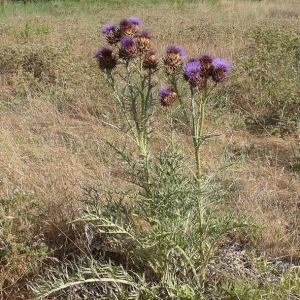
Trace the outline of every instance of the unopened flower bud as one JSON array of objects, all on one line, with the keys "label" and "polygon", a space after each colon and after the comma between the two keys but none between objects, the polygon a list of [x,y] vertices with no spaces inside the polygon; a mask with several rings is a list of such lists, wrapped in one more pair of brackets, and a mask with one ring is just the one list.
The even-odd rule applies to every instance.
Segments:
[{"label": "unopened flower bud", "polygon": [[169,75],[174,73],[181,69],[183,64],[183,60],[185,59],[186,55],[186,53],[184,49],[174,44],[171,45],[166,48],[166,56],[163,61],[164,61],[166,72]]},{"label": "unopened flower bud", "polygon": [[102,69],[112,69],[116,66],[117,60],[117,54],[114,48],[108,46],[104,46],[98,50],[94,57],[98,60],[99,68]]},{"label": "unopened flower bud", "polygon": [[152,41],[153,37],[149,31],[147,30],[146,30],[137,34],[137,44],[139,48],[140,51],[143,52],[147,51],[151,48],[152,44]]},{"label": "unopened flower bud", "polygon": [[207,54],[204,54],[200,56],[199,61],[201,65],[201,75],[204,77],[209,78],[207,77],[212,76],[213,68],[212,64],[213,58],[211,55]]},{"label": "unopened flower bud", "polygon": [[151,50],[147,53],[145,55],[143,62],[143,67],[146,69],[155,69],[157,67],[159,60],[158,61],[157,51],[154,49],[149,49]]}]

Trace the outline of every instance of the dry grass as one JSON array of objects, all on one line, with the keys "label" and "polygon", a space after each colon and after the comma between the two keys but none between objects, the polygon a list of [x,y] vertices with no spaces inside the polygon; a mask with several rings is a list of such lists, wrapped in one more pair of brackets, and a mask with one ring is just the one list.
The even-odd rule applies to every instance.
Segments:
[{"label": "dry grass", "polygon": [[[227,1],[223,0],[214,5],[199,3],[179,5],[158,4],[154,5],[134,5],[117,10],[106,6],[100,7],[92,12],[76,10],[70,15],[39,14],[6,16],[0,22],[1,45],[0,52],[7,58],[1,60],[0,79],[1,90],[0,103],[0,199],[10,199],[17,188],[20,192],[34,191],[36,200],[44,204],[42,211],[46,217],[38,220],[34,226],[28,227],[30,238],[42,233],[46,236],[44,241],[50,248],[67,243],[69,226],[65,223],[73,217],[82,195],[81,186],[87,186],[101,184],[107,187],[124,184],[122,177],[122,169],[111,150],[106,144],[106,139],[119,140],[125,138],[105,123],[109,120],[117,120],[117,114],[111,103],[110,94],[93,59],[94,52],[105,42],[99,31],[106,22],[117,22],[123,17],[137,15],[156,38],[155,42],[161,55],[168,44],[175,43],[184,46],[191,56],[206,52],[235,61],[236,54],[248,44],[246,32],[261,22],[287,20],[299,27],[300,8],[297,1]],[[210,110],[206,132],[212,131],[220,135],[207,144],[203,150],[204,172],[214,174],[219,167],[232,162],[231,167],[219,171],[215,176],[225,187],[229,187],[230,196],[227,201],[236,208],[238,214],[255,220],[266,229],[257,240],[257,247],[268,256],[299,256],[299,208],[298,204],[300,187],[299,174],[287,168],[297,150],[297,133],[292,133],[283,139],[268,134],[268,130],[262,133],[250,133],[242,126],[238,128],[239,117],[229,110],[217,108],[218,113]],[[5,264],[1,267],[4,275],[0,275],[0,285],[6,286],[23,273],[18,269],[12,269]],[[192,155],[192,148],[188,137],[178,129],[176,139],[188,155]],[[167,133],[162,130],[157,135],[156,149],[165,144]],[[27,260],[19,252],[17,266],[22,269]],[[61,259],[71,251],[65,247],[58,254]],[[155,123],[158,128],[165,128],[158,114]],[[9,293],[9,299],[22,299],[18,295]],[[23,276],[29,276],[30,272],[25,270]],[[20,202],[18,211],[25,205]],[[10,210],[12,217],[16,213]],[[15,228],[10,234],[16,234]]]}]

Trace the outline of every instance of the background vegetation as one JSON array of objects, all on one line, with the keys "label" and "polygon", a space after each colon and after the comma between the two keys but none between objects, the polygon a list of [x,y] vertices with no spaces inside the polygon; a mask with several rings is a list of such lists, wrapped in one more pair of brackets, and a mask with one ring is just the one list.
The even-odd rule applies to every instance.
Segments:
[{"label": "background vegetation", "polygon": [[[94,212],[97,200],[116,199],[108,194],[117,187],[123,192],[128,186],[124,166],[106,142],[122,142],[127,138],[108,124],[118,122],[119,115],[111,99],[111,93],[102,77],[93,56],[99,47],[106,43],[100,31],[104,25],[134,15],[141,19],[154,36],[158,51],[162,56],[167,45],[174,43],[184,46],[189,54],[209,53],[229,59],[233,65],[232,75],[220,91],[216,100],[208,104],[206,131],[217,135],[205,143],[202,158],[203,172],[220,192],[225,212],[233,211],[235,217],[247,221],[257,226],[225,236],[215,254],[215,262],[222,253],[221,246],[238,244],[251,260],[246,262],[255,275],[252,281],[247,280],[248,274],[230,273],[227,269],[209,273],[203,297],[210,299],[299,299],[299,238],[300,160],[299,155],[300,9],[298,1],[244,1],[240,0],[174,1],[106,1],[0,1],[0,87],[0,285],[2,299],[34,299],[34,290],[46,290],[43,278],[49,278],[49,288],[56,288],[52,283],[65,282],[73,276],[76,280],[87,281],[99,274],[108,277],[120,273],[119,264],[125,269],[132,262],[121,253],[110,251],[111,268],[91,265],[102,262],[97,255],[102,254],[103,245],[89,244],[87,220],[73,221],[82,217],[82,211]],[[159,109],[154,116],[155,140],[152,147],[155,153],[168,146],[168,126]],[[194,154],[184,127],[178,123],[175,127],[174,142],[188,160]],[[136,252],[130,245],[96,235],[92,241],[108,241],[107,246],[117,249],[121,246],[131,254]],[[76,299],[83,288],[47,296],[42,299]],[[197,299],[189,288],[178,289],[177,297],[168,294],[165,299]],[[134,290],[140,290],[144,280],[128,273],[125,281],[134,283]],[[278,262],[292,265],[286,272],[273,268]],[[268,282],[262,278],[265,273],[276,274],[276,280]],[[86,267],[86,278],[81,269],[76,273],[77,266]],[[115,206],[106,206],[108,213],[113,214]],[[156,299],[153,295],[146,295],[144,299]],[[123,289],[123,299],[129,298]],[[134,266],[139,266],[135,255]],[[143,238],[135,235],[135,241]],[[85,293],[92,291],[90,286]]]}]

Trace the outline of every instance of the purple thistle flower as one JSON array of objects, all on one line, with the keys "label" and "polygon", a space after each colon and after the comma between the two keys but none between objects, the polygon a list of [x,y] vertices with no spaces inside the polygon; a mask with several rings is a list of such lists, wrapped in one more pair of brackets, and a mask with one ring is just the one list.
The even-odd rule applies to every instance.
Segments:
[{"label": "purple thistle flower", "polygon": [[144,26],[143,25],[143,24],[137,17],[133,16],[127,19],[131,22],[131,23],[140,27]]},{"label": "purple thistle flower", "polygon": [[114,24],[108,23],[107,23],[102,30],[102,33],[107,35],[111,32],[114,32],[116,30],[116,26]]},{"label": "purple thistle flower", "polygon": [[119,24],[121,36],[134,35],[138,32],[140,26],[142,26],[142,23],[138,18],[134,17],[129,17],[131,18],[122,19]]},{"label": "purple thistle flower", "polygon": [[159,93],[159,95],[160,101],[162,106],[169,106],[174,103],[177,99],[178,98],[173,85],[170,85],[166,88],[162,88]]},{"label": "purple thistle flower", "polygon": [[201,66],[200,62],[198,61],[188,61],[184,67],[183,71],[185,79],[189,80],[191,78],[198,74],[200,74]]},{"label": "purple thistle flower", "polygon": [[225,73],[229,75],[231,70],[231,64],[228,60],[219,58],[216,58],[212,60],[212,64],[215,70],[220,69],[222,69]]},{"label": "purple thistle flower", "polygon": [[151,40],[153,39],[153,35],[151,34],[149,30],[144,30],[140,32],[137,34],[138,39],[139,38],[145,38]]},{"label": "purple thistle flower", "polygon": [[200,63],[203,64],[209,63],[211,64],[213,60],[213,58],[210,54],[204,53],[206,54],[202,54],[199,59]]},{"label": "purple thistle flower", "polygon": [[120,45],[121,43],[121,49],[120,47],[119,53],[120,57],[126,59],[130,59],[138,56],[139,52],[137,45],[132,36],[124,36],[121,40]]},{"label": "purple thistle flower", "polygon": [[159,93],[159,97],[162,99],[167,98],[170,94],[171,93],[169,89],[167,88],[162,88]]},{"label": "purple thistle flower", "polygon": [[109,44],[113,45],[117,44],[120,40],[120,31],[114,24],[108,23],[107,23],[102,30],[102,33],[106,35],[106,39]]},{"label": "purple thistle flower", "polygon": [[186,57],[186,51],[182,48],[174,44],[172,44],[168,46],[166,50],[167,54],[173,53],[171,54],[176,54],[180,55],[184,60]]},{"label": "purple thistle flower", "polygon": [[130,36],[124,36],[121,40],[121,47],[125,49],[128,49],[134,46],[135,44],[135,43],[134,39]]},{"label": "purple thistle flower", "polygon": [[230,73],[231,71],[231,64],[228,60],[219,58],[215,58],[212,62],[213,69],[212,78],[215,82],[223,82]]},{"label": "purple thistle flower", "polygon": [[94,57],[95,58],[98,60],[99,68],[102,69],[113,69],[116,65],[117,61],[116,52],[114,48],[108,46],[104,46],[97,51]]},{"label": "purple thistle flower", "polygon": [[103,56],[110,56],[113,51],[113,48],[112,48],[108,46],[103,46],[105,47],[100,48],[96,53],[94,56],[94,58],[98,59]]},{"label": "purple thistle flower", "polygon": [[188,62],[187,62],[183,70],[183,73],[184,77],[189,83],[192,87],[197,87],[203,89],[204,79],[201,73],[202,67],[199,61],[191,60]]}]

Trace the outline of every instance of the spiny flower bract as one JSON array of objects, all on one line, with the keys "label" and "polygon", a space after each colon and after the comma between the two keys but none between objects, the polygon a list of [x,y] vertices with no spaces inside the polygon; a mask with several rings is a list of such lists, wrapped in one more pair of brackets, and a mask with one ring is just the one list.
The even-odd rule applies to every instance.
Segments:
[{"label": "spiny flower bract", "polygon": [[143,67],[146,69],[155,69],[157,67],[159,60],[157,55],[157,51],[155,49],[151,49],[145,54],[143,62]]},{"label": "spiny flower bract", "polygon": [[152,45],[152,41],[153,37],[149,30],[145,30],[140,32],[139,32],[136,37],[137,37],[137,43],[140,50],[141,51],[143,52],[148,50],[150,49]]},{"label": "spiny flower bract", "polygon": [[213,67],[212,63],[213,59],[213,57],[209,54],[204,54],[200,56],[199,61],[201,65],[201,75],[205,77],[208,77],[212,75]]},{"label": "spiny flower bract", "polygon": [[186,54],[185,50],[177,45],[173,44],[172,44],[168,46],[166,50],[166,55],[163,61],[164,61],[165,67],[166,72],[168,75],[173,74],[181,68],[183,64],[183,60],[186,58]]}]

